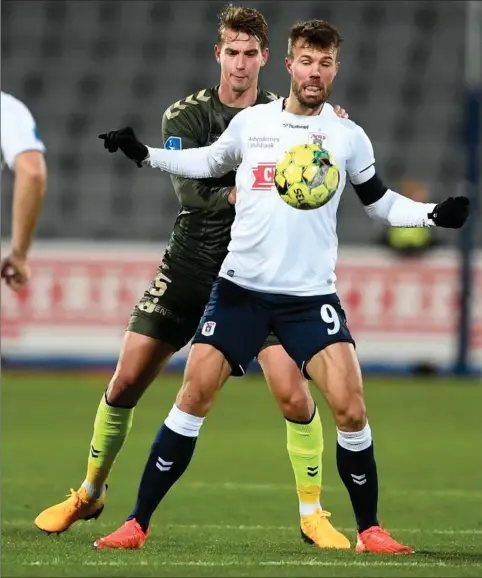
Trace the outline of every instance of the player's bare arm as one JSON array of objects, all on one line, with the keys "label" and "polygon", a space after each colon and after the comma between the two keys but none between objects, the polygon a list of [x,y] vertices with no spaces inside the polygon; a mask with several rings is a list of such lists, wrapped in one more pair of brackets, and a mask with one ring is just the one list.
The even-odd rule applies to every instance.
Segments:
[{"label": "player's bare arm", "polygon": [[18,290],[25,286],[28,282],[30,274],[27,264],[28,255],[41,211],[47,183],[47,172],[44,155],[45,148],[37,130],[34,118],[26,105],[13,96],[2,91],[1,98],[2,119],[1,126],[2,137],[1,141],[2,155],[7,164],[14,174],[14,183],[12,213],[12,234],[10,252],[2,261],[0,268],[1,276],[12,290]]},{"label": "player's bare arm", "polygon": [[27,264],[27,259],[36,227],[41,211],[47,184],[47,171],[43,153],[36,151],[26,151],[16,157],[14,170],[15,174],[12,215],[12,242],[10,254],[2,261],[1,274],[11,288],[17,290],[26,285],[29,279],[29,270]]}]

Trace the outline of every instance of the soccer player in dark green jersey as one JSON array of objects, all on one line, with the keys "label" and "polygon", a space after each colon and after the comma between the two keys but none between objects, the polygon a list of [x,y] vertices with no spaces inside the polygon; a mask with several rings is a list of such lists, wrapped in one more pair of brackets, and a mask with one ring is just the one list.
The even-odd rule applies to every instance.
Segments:
[{"label": "soccer player in dark green jersey", "polygon": [[[35,521],[36,526],[47,532],[62,532],[79,520],[99,517],[105,503],[107,478],[131,427],[135,407],[144,392],[164,367],[171,356],[189,342],[194,334],[209,297],[211,288],[227,251],[234,216],[235,188],[235,173],[231,172],[220,179],[194,180],[173,176],[172,183],[181,205],[173,231],[156,276],[132,312],[116,370],[100,402],[95,421],[85,482],[67,500],[42,512]],[[162,130],[166,148],[181,149],[205,146],[217,139],[241,109],[278,98],[272,93],[258,88],[258,76],[268,57],[268,31],[265,19],[256,9],[230,6],[220,15],[218,42],[215,47],[215,56],[221,67],[221,79],[218,86],[197,92],[169,106],[163,117]],[[320,505],[323,440],[321,421],[307,384],[295,363],[286,353],[274,335],[270,335],[258,356],[266,381],[286,420],[288,451],[294,473],[299,500],[302,533],[305,540],[324,548],[349,548],[349,541],[329,523],[329,514]]]}]

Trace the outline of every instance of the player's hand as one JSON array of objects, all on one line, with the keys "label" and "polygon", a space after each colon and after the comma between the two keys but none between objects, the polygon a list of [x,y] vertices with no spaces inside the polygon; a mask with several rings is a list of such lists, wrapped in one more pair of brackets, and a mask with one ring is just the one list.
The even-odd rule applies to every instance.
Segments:
[{"label": "player's hand", "polygon": [[11,253],[1,261],[1,266],[0,270],[1,278],[5,279],[6,283],[12,290],[17,291],[25,287],[28,283],[30,276],[30,271],[25,258]]},{"label": "player's hand", "polygon": [[233,206],[236,204],[236,200],[237,190],[236,186],[232,188],[228,195],[227,200],[229,204]]},{"label": "player's hand", "polygon": [[104,148],[113,153],[119,149],[130,159],[136,162],[138,167],[142,166],[142,161],[145,160],[148,155],[148,150],[146,146],[138,140],[132,128],[130,127],[126,127],[117,131],[111,131],[107,133],[100,134],[99,138],[104,140]]},{"label": "player's hand", "polygon": [[436,205],[433,212],[428,215],[432,219],[436,226],[447,228],[461,228],[467,220],[469,213],[469,208],[470,202],[468,198],[463,196],[451,197]]},{"label": "player's hand", "polygon": [[348,113],[339,105],[335,105],[334,107],[334,111],[337,116],[341,118],[348,119],[349,117]]}]

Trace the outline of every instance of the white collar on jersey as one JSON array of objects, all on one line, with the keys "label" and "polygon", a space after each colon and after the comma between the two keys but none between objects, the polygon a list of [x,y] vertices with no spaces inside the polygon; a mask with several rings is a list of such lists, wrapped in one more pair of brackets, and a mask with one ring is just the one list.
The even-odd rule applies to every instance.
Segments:
[{"label": "white collar on jersey", "polygon": [[[287,99],[283,97],[282,101],[281,112],[285,112],[288,114],[295,114],[293,113],[289,113],[285,110],[286,108],[286,103]],[[325,108],[324,104],[325,106],[326,101],[325,101],[319,112],[316,116],[320,116],[323,112]],[[302,116],[300,115],[293,115],[296,116]]]}]

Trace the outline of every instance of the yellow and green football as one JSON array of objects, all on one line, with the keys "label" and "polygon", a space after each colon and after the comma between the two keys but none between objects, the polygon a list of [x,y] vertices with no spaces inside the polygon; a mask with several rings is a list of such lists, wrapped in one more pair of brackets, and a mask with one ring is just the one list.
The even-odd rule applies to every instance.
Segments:
[{"label": "yellow and green football", "polygon": [[320,208],[330,201],[337,191],[340,179],[339,169],[335,161],[328,151],[315,144],[302,144],[294,147],[286,152],[282,160],[276,165],[274,179],[275,185],[281,199],[291,207],[302,210],[311,210]]}]

